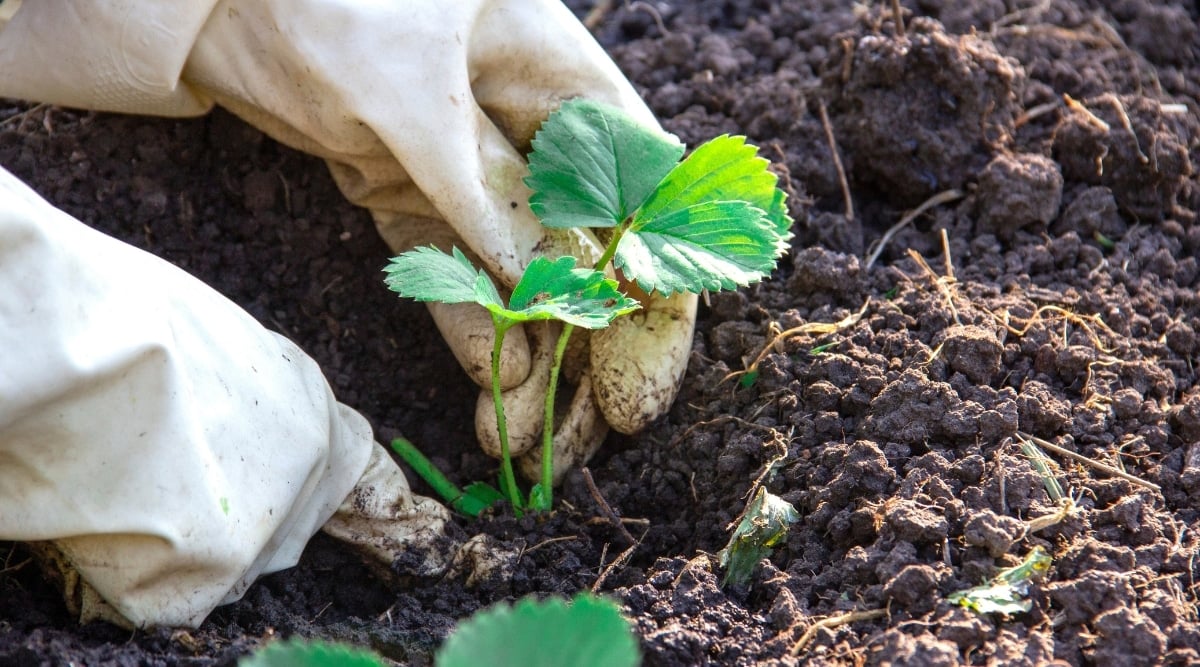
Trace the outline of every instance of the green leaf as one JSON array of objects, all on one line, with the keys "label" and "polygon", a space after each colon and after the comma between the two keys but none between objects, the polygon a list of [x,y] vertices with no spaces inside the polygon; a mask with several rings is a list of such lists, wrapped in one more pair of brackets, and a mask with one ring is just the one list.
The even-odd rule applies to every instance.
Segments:
[{"label": "green leaf", "polygon": [[451,304],[456,303],[474,302],[484,306],[502,306],[502,300],[488,276],[473,266],[468,258],[457,248],[452,248],[453,256],[431,246],[417,248],[393,258],[385,269],[385,282],[388,288],[406,297],[421,301],[433,301]]},{"label": "green leaf", "polygon": [[809,350],[809,354],[816,356],[836,347],[842,342],[840,341],[835,341],[813,347]]},{"label": "green leaf", "polygon": [[662,211],[657,217],[643,218],[639,213],[630,232],[623,237],[615,255],[615,265],[647,292],[657,290],[668,295],[674,292],[731,289],[759,280],[773,270],[786,245],[762,210],[742,201],[708,201]]},{"label": "green leaf", "polygon": [[1031,581],[1046,572],[1051,564],[1051,559],[1040,546],[1036,546],[1028,552],[1023,561],[1016,566],[1000,570],[989,582],[983,585],[955,592],[947,596],[947,601],[982,614],[997,613],[1011,615],[1022,612],[1028,612],[1033,604],[1025,599]]},{"label": "green leaf", "polygon": [[791,221],[786,212],[785,195],[777,186],[777,177],[767,169],[768,161],[757,156],[757,148],[746,144],[744,137],[723,135],[703,144],[669,173],[635,214],[615,256],[615,263],[645,291],[658,290],[666,294],[678,291],[698,292],[703,290],[731,289],[759,280],[773,270],[779,257],[787,250]]},{"label": "green leaf", "polygon": [[551,504],[547,499],[543,485],[539,483],[532,486],[529,495],[529,508],[534,511],[549,511],[551,508]]},{"label": "green leaf", "polygon": [[670,171],[637,213],[635,221],[655,218],[676,210],[709,201],[745,201],[765,213],[783,243],[790,239],[791,220],[786,211],[785,194],[777,187],[778,177],[768,170],[769,161],[757,156],[757,147],[746,143],[743,136],[721,135],[699,146],[681,163]]},{"label": "green leaf", "polygon": [[485,482],[476,481],[463,488],[461,496],[451,503],[453,509],[471,517],[477,517],[484,511],[490,508],[495,502],[507,499],[496,487]]},{"label": "green leaf", "polygon": [[998,613],[1009,615],[1029,611],[1033,605],[1030,601],[1023,599],[1027,592],[1027,585],[996,584],[976,587],[949,595],[947,599],[951,604],[959,605],[981,614]]},{"label": "green leaf", "polygon": [[553,260],[540,256],[531,261],[512,293],[508,308],[487,274],[475,268],[461,251],[454,247],[452,256],[432,247],[421,247],[393,258],[385,270],[387,287],[403,296],[422,301],[453,303],[473,302],[485,307],[506,327],[519,322],[557,319],[584,328],[592,329],[606,327],[614,318],[640,308],[640,303],[621,294],[615,281],[592,269],[575,268],[575,258],[568,256]]},{"label": "green leaf", "polygon": [[469,619],[459,624],[436,654],[436,667],[556,667],[629,667],[640,664],[640,654],[629,624],[615,603],[581,592],[570,604],[562,598],[551,598],[541,602],[527,596],[512,606],[500,604],[477,613]]},{"label": "green leaf", "polygon": [[757,380],[760,372],[756,369],[745,372],[739,379],[739,385],[744,388],[747,388],[753,386]]},{"label": "green leaf", "polygon": [[789,525],[800,519],[799,514],[791,504],[760,486],[743,514],[728,543],[718,554],[719,564],[727,570],[722,584],[743,584],[749,581],[759,561],[769,556],[773,547],[786,538]]},{"label": "green leaf", "polygon": [[628,218],[644,201],[682,156],[684,148],[676,138],[655,127],[647,126],[615,107],[584,99],[567,101],[548,118],[534,138],[529,159],[530,176],[524,182],[533,191],[529,206],[546,227],[612,227]]},{"label": "green leaf", "polygon": [[384,663],[375,653],[345,645],[319,641],[307,641],[300,639],[291,640],[271,642],[251,655],[240,659],[237,667],[383,667]]},{"label": "green leaf", "polygon": [[575,269],[575,258],[567,256],[553,260],[543,257],[536,258],[529,264],[512,293],[508,309],[489,307],[493,313],[513,321],[527,321],[557,319],[583,328],[593,329],[606,327],[615,317],[634,311],[641,306],[638,302],[620,293],[616,281],[605,278],[603,274],[592,269]]}]

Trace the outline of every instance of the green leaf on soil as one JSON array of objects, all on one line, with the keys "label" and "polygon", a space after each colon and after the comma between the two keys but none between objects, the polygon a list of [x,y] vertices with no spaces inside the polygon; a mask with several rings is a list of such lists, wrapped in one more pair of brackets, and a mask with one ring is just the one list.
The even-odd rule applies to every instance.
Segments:
[{"label": "green leaf on soil", "polygon": [[558,667],[566,664],[575,667],[630,667],[640,663],[640,655],[630,626],[615,603],[582,592],[569,603],[561,598],[551,598],[541,601],[527,597],[512,606],[500,604],[477,613],[457,626],[438,651],[435,660],[436,667]]},{"label": "green leaf on soil", "polygon": [[615,107],[584,99],[567,101],[548,118],[534,138],[529,159],[530,176],[524,182],[533,191],[529,206],[545,226],[555,228],[580,227],[613,227],[632,215],[683,155],[684,147],[676,138],[655,127],[646,126]]},{"label": "green leaf on soil", "polygon": [[800,519],[799,514],[791,504],[760,486],[742,516],[728,544],[718,553],[719,565],[727,570],[722,584],[740,585],[749,581],[758,563],[770,555],[772,548],[786,538],[789,525]]},{"label": "green leaf on soil", "polygon": [[739,385],[744,388],[751,387],[756,382],[760,372],[756,369],[745,372],[739,379]]},{"label": "green leaf on soil", "polygon": [[1033,547],[1020,565],[1002,570],[986,584],[950,594],[947,598],[947,602],[965,607],[981,614],[998,613],[1010,615],[1031,610],[1032,603],[1025,599],[1031,581],[1046,572],[1050,567],[1051,559],[1041,547]]},{"label": "green leaf on soil", "polygon": [[272,642],[250,655],[238,661],[238,667],[383,667],[384,663],[379,656],[369,651],[346,645],[319,641],[309,641],[298,639]]},{"label": "green leaf on soil", "polygon": [[485,482],[477,481],[469,484],[463,488],[462,495],[451,504],[454,509],[468,516],[476,517],[489,508],[497,501],[506,500],[505,496],[494,486]]}]

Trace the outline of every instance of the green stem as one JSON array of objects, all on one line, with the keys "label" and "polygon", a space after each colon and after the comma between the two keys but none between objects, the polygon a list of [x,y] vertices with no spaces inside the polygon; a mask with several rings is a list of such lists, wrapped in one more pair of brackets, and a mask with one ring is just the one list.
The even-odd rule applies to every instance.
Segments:
[{"label": "green stem", "polygon": [[501,472],[510,502],[519,517],[523,505],[516,482],[510,452],[507,422],[502,397],[500,377],[500,363],[503,340],[512,323],[502,322],[494,313],[492,317],[495,331],[495,338],[491,361],[491,381],[494,406],[496,414],[497,430],[501,448]]},{"label": "green stem", "polygon": [[612,261],[620,241],[627,229],[627,224],[624,222],[617,226],[613,235],[608,245],[600,258],[595,265],[596,270],[602,271]]},{"label": "green stem", "polygon": [[426,457],[409,441],[403,438],[396,438],[391,443],[392,449],[446,502],[457,510],[462,511],[459,506],[464,494],[461,489],[452,482]]},{"label": "green stem", "polygon": [[542,503],[537,509],[547,511],[551,509],[553,497],[553,439],[556,393],[561,366],[567,343],[575,327],[569,323],[565,323],[557,340],[545,398],[543,432],[541,481]]}]

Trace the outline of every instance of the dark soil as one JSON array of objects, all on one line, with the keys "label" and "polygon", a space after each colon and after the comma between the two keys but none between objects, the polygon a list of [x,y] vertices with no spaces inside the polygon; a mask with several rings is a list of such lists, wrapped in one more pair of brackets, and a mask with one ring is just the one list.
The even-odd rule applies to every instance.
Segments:
[{"label": "dark soil", "polygon": [[[898,39],[888,3],[855,4],[839,0],[659,2],[667,35],[645,11],[617,7],[596,32],[671,131],[691,145],[723,132],[747,134],[779,166],[797,222],[794,248],[772,280],[737,293],[713,295],[702,308],[689,373],[671,413],[634,438],[612,437],[590,468],[599,490],[640,540],[625,563],[611,566],[632,545],[605,520],[578,472],[566,481],[560,510],[547,522],[502,517],[461,523],[467,532],[485,531],[524,548],[513,577],[468,588],[454,578],[392,589],[336,542],[318,535],[297,568],[268,577],[192,632],[126,632],[101,623],[76,627],[18,545],[0,545],[0,665],[229,665],[271,636],[325,636],[373,647],[397,662],[424,665],[456,620],[496,601],[597,587],[626,605],[649,665],[1197,664],[1200,660],[1196,554],[1200,546],[1200,180],[1200,14],[1193,3],[1120,0],[905,0],[906,36]],[[470,425],[476,390],[459,370],[421,307],[398,300],[379,281],[388,253],[364,213],[343,202],[320,162],[280,146],[223,112],[189,122],[120,117],[11,104],[0,109],[0,163],[82,220],[188,269],[306,348],[322,365],[341,399],[369,416],[382,440],[404,432],[461,481],[488,477],[495,464],[477,451]],[[756,480],[795,505],[804,517],[747,586],[722,589],[715,559]],[[1054,556],[1049,572],[1030,589],[1031,611],[1010,616],[978,614],[945,602],[948,593],[979,584],[1037,544]],[[1158,492],[1051,453],[1078,510],[1051,526],[1028,532],[1026,521],[1058,510],[1017,440],[1018,431],[1038,436],[1158,486]],[[872,263],[873,247],[910,209],[947,190],[956,190],[889,237]],[[851,219],[822,119],[825,108],[854,203]],[[794,650],[815,621],[872,608],[884,616],[816,629]],[[770,344],[752,384],[730,379]],[[836,331],[774,334],[813,323],[839,323]]]}]

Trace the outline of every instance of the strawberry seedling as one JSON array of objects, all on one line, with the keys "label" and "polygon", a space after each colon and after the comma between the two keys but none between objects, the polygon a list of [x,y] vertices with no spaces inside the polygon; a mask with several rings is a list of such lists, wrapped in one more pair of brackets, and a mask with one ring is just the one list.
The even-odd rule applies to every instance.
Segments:
[{"label": "strawberry seedling", "polygon": [[[761,279],[772,271],[792,236],[784,196],[767,164],[742,137],[724,135],[701,145],[682,161],[684,147],[674,136],[642,123],[614,107],[579,99],[566,102],[548,118],[533,140],[529,163],[530,207],[547,228],[595,227],[608,239],[594,270],[575,268],[576,258],[536,258],[530,263],[505,306],[492,281],[455,248],[452,257],[432,248],[420,248],[395,257],[386,270],[388,287],[406,297],[449,303],[476,302],[490,311],[496,334],[492,358],[492,386],[501,450],[501,489],[518,511],[525,506],[515,483],[499,384],[500,348],[505,332],[518,323],[552,318],[564,322],[551,368],[543,422],[542,475],[527,504],[535,510],[548,510],[552,503],[552,440],[554,396],[563,353],[575,326],[602,328],[639,305],[618,290],[618,283],[602,273],[613,270],[648,294],[733,289]],[[439,492],[451,503],[465,495],[454,488]]]}]

